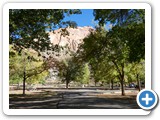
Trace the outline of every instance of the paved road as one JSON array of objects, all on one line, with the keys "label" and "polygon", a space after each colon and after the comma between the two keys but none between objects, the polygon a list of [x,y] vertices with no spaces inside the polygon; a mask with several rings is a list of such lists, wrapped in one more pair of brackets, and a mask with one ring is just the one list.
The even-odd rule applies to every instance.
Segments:
[{"label": "paved road", "polygon": [[[46,91],[37,96],[28,96],[24,97],[22,96],[10,95],[10,108],[13,109],[137,109],[139,108],[136,102],[136,100],[135,96],[130,96],[122,97],[118,95],[120,92],[119,90],[94,90],[85,89],[69,90],[62,90],[54,89],[56,90],[52,90]],[[127,90],[126,92],[134,93],[136,91],[134,90]]]}]

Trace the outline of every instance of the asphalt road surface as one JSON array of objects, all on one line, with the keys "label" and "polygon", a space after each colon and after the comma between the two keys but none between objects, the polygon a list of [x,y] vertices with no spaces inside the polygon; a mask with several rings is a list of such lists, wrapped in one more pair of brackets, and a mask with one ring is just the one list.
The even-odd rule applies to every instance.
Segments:
[{"label": "asphalt road surface", "polygon": [[10,97],[9,105],[10,109],[139,109],[139,108],[136,102],[136,97],[137,91],[135,90],[126,90],[126,96],[121,96],[120,94],[120,90],[107,90],[87,89],[76,89],[72,90],[60,89],[55,89],[53,90],[33,91],[31,92],[35,94],[33,94],[24,96],[15,94],[11,94]]}]

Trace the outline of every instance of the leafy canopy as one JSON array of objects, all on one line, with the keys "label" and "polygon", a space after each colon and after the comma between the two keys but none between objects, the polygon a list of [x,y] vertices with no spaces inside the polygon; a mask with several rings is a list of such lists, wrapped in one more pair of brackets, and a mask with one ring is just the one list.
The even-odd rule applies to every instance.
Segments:
[{"label": "leafy canopy", "polygon": [[45,66],[46,66],[42,58],[38,56],[37,52],[31,49],[24,49],[20,52],[17,52],[12,44],[11,46],[10,44],[9,57],[9,69],[10,83],[13,84],[22,83],[22,82],[24,78],[24,71],[25,73],[26,82],[29,84],[41,83],[44,82],[45,77],[47,77],[48,73],[48,72]]},{"label": "leafy canopy", "polygon": [[81,11],[76,9],[71,10],[67,9],[10,9],[9,12],[9,28],[10,44],[13,43],[19,46],[19,47],[22,46],[26,48],[31,47],[37,51],[41,51],[45,49],[49,49],[50,42],[47,31],[53,31],[55,28],[71,26],[73,27],[76,26],[76,23],[72,21],[63,21],[65,15],[77,14],[81,14]]}]

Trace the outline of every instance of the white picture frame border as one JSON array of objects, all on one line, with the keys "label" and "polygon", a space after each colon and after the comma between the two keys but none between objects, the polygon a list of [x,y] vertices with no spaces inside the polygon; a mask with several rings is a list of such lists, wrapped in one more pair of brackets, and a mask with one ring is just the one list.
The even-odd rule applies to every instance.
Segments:
[{"label": "white picture frame border", "polygon": [[3,112],[7,115],[147,115],[152,111],[147,111],[140,109],[9,109],[9,9],[145,9],[145,89],[151,89],[151,6],[147,3],[6,3],[3,7]]}]

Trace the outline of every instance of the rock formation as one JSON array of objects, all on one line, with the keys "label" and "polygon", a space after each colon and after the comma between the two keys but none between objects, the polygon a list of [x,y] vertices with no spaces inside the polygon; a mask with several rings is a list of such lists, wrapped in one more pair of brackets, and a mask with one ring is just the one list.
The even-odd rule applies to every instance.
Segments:
[{"label": "rock formation", "polygon": [[93,28],[89,26],[84,26],[86,27],[69,28],[66,28],[66,32],[65,30],[66,33],[67,31],[68,35],[63,35],[64,32],[63,33],[62,29],[55,30],[54,32],[49,32],[51,43],[55,44],[54,45],[58,44],[57,45],[61,46],[65,47],[63,46],[67,46],[69,47],[71,51],[75,51],[76,52],[78,48],[79,44],[81,44],[82,43],[84,38],[88,36],[91,32],[91,31],[95,30]]}]

